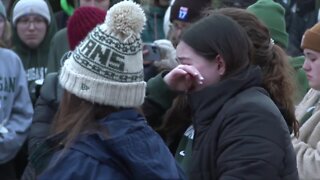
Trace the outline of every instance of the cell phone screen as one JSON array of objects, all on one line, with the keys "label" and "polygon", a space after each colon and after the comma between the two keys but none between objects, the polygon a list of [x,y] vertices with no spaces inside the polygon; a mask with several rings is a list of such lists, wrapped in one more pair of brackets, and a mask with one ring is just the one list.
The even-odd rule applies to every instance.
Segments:
[{"label": "cell phone screen", "polygon": [[149,62],[158,61],[161,59],[160,55],[160,51],[159,47],[154,44],[144,44],[143,47],[143,58],[145,62]]}]

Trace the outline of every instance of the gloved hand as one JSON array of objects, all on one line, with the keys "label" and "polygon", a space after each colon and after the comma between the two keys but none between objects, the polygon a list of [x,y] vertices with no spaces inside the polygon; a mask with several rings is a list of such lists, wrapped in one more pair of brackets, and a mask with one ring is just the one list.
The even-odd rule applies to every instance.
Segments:
[{"label": "gloved hand", "polygon": [[165,39],[160,39],[162,40],[158,40],[154,41],[154,44],[159,47],[160,51],[161,60],[160,61],[156,61],[154,62],[154,66],[158,68],[160,71],[165,70],[170,70],[174,68],[179,65],[179,64],[176,59],[176,51],[172,44],[169,40]]}]

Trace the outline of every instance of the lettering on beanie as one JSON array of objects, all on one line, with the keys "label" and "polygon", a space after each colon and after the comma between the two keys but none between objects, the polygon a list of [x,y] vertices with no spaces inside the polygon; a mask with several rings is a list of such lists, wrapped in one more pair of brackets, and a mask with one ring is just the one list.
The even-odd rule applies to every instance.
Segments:
[{"label": "lettering on beanie", "polygon": [[130,73],[126,74],[121,72],[125,72],[125,56],[135,54],[141,50],[141,42],[137,39],[131,43],[122,43],[118,40],[113,37],[109,35],[104,34],[101,29],[97,28],[85,41],[81,43],[79,47],[73,55],[74,58],[80,65],[93,73],[99,74],[108,79],[121,82],[133,82],[139,79],[143,79],[143,73],[139,72],[135,73]]}]

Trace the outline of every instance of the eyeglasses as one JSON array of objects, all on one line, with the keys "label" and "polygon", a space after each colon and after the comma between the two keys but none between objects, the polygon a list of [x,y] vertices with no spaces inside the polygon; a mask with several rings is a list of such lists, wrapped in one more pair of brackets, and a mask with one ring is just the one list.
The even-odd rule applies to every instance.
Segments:
[{"label": "eyeglasses", "polygon": [[29,28],[32,23],[34,27],[38,29],[44,27],[46,24],[46,22],[44,18],[40,17],[36,17],[32,19],[33,18],[24,17],[20,18],[17,22],[17,26],[20,26],[22,28]]}]

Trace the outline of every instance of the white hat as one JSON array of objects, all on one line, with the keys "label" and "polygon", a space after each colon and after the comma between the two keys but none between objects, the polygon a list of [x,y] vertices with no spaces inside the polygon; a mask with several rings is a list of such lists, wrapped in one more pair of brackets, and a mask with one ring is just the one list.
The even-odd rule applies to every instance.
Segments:
[{"label": "white hat", "polygon": [[145,24],[146,18],[141,6],[131,1],[121,1],[113,6],[108,10],[105,22],[99,25],[90,32],[83,42],[73,51],[71,56],[66,60],[62,68],[60,76],[60,83],[66,90],[79,97],[94,103],[119,107],[132,107],[139,106],[144,102],[146,83],[144,82],[143,71],[142,42],[140,35]]},{"label": "white hat", "polygon": [[43,0],[19,0],[14,7],[13,12],[13,16],[12,21],[14,25],[16,25],[16,21],[22,16],[30,14],[37,14],[43,16],[50,24],[51,20],[49,9],[47,3]]}]

